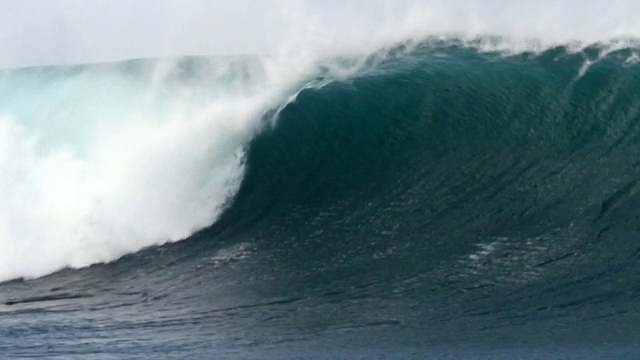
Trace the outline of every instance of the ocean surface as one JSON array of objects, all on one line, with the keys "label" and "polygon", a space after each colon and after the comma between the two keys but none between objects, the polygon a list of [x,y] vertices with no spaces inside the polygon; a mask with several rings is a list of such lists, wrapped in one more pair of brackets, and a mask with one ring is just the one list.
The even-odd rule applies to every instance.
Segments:
[{"label": "ocean surface", "polygon": [[472,43],[450,39],[398,45],[363,58],[336,57],[299,68],[290,65],[298,60],[263,57],[191,57],[88,65],[23,68],[0,72],[0,272],[0,358],[109,359],[640,359],[640,50],[632,44],[601,43],[583,47],[559,46],[540,51],[500,52]]}]

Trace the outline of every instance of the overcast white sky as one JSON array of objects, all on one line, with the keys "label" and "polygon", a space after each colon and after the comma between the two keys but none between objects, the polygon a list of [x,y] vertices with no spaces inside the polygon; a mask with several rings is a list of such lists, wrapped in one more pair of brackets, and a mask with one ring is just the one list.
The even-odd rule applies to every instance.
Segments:
[{"label": "overcast white sky", "polygon": [[[313,25],[311,20],[306,24],[309,13],[325,19],[333,18],[345,25],[377,16],[375,9],[384,9],[383,3],[398,4],[405,0],[392,2],[385,0],[351,0],[345,5],[339,0],[105,0],[0,0],[0,66],[105,61],[117,59],[187,54],[243,54],[268,53],[286,39],[291,38],[291,30]],[[358,14],[351,19],[346,18],[346,14]]]},{"label": "overcast white sky", "polygon": [[375,33],[401,25],[406,17],[412,17],[412,26],[426,28],[434,32],[462,30],[466,32],[508,34],[526,37],[574,38],[599,40],[608,36],[640,35],[640,0],[565,0],[314,0],[0,0],[0,67],[20,66],[41,64],[95,62],[131,58],[199,54],[241,54],[269,53],[285,41],[314,34],[331,34],[331,41],[338,42],[355,32],[361,32],[359,40]]},{"label": "overcast white sky", "polygon": [[243,53],[255,51],[267,42],[272,42],[276,36],[271,32],[282,26],[275,25],[277,10],[269,9],[267,1],[214,1],[200,0],[192,1],[164,0],[0,0],[0,64],[17,64],[95,61],[134,57],[157,56],[180,53],[209,52]]}]

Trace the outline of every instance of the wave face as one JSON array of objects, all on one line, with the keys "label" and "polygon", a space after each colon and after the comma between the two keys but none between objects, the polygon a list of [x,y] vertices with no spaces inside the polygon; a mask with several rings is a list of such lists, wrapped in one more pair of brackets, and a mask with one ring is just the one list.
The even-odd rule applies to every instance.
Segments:
[{"label": "wave face", "polygon": [[[4,283],[0,316],[8,321],[0,336],[10,339],[4,353],[27,356],[40,353],[42,342],[59,344],[52,354],[139,354],[193,358],[209,354],[235,358],[363,357],[438,358],[633,358],[640,353],[638,206],[640,202],[640,67],[636,48],[598,45],[574,52],[564,47],[507,56],[478,50],[461,42],[433,40],[411,48],[393,48],[383,57],[368,58],[348,79],[289,68],[273,77],[260,59],[221,68],[210,60],[179,61],[169,64],[138,62],[104,66],[11,71],[1,81],[20,84],[18,89],[0,86],[3,115],[0,130],[0,193],[11,201],[0,206],[2,249],[13,249],[0,255],[2,279],[42,275],[58,268],[108,261],[142,248],[191,236],[188,240],[139,252],[105,265],[59,272],[44,278]],[[89,124],[82,120],[88,106],[98,120]],[[52,107],[63,92],[64,111]],[[44,331],[48,320],[58,324],[55,332]],[[60,316],[79,321],[57,322]],[[19,330],[26,321],[32,331]]]}]

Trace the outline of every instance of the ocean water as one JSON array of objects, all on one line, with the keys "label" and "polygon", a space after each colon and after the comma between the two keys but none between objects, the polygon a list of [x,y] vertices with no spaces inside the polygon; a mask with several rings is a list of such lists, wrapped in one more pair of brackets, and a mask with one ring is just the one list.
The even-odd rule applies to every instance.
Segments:
[{"label": "ocean water", "polygon": [[0,357],[70,359],[334,359],[640,359],[640,48],[631,40],[517,48],[502,37],[432,37],[392,43],[367,53],[301,59],[293,55],[184,57],[124,61],[112,63],[18,68],[0,72]]}]

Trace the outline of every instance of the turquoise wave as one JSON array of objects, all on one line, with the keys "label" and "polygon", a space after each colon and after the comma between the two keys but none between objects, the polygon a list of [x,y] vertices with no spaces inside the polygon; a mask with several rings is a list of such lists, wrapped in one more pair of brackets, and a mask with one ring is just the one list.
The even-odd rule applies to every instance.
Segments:
[{"label": "turquoise wave", "polygon": [[[306,88],[280,110],[268,112],[264,122],[277,121],[263,129],[246,145],[242,183],[215,224],[178,243],[150,248],[112,263],[76,270],[68,269],[40,279],[3,283],[0,313],[11,324],[0,329],[0,338],[35,340],[7,345],[5,353],[26,356],[39,353],[38,338],[60,344],[60,352],[90,354],[100,348],[105,333],[135,339],[149,335],[143,347],[145,353],[181,357],[216,356],[231,358],[468,358],[472,359],[603,358],[633,358],[639,354],[640,245],[638,241],[640,193],[640,71],[635,47],[613,51],[597,45],[575,53],[561,46],[544,52],[513,55],[483,52],[455,43],[430,43],[411,50],[397,49],[388,57],[375,59],[355,77],[348,80],[318,79],[324,85]],[[62,316],[104,320],[65,323],[46,333],[47,320]],[[122,355],[141,348],[140,342],[122,340],[117,347]],[[85,339],[81,344],[61,341],[78,333]],[[24,323],[31,324],[33,332],[22,332]],[[159,328],[168,336],[156,337]]]}]

